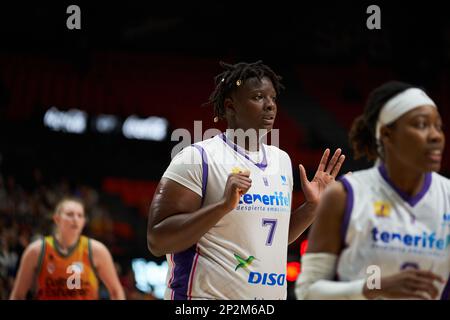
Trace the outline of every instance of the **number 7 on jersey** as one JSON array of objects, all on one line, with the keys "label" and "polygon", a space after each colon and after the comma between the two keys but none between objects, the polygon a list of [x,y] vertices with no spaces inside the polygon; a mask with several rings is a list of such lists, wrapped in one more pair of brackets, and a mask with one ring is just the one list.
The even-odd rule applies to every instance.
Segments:
[{"label": "number 7 on jersey", "polygon": [[277,223],[277,219],[271,219],[263,218],[262,221],[262,227],[269,226],[269,232],[268,237],[266,241],[266,246],[271,246],[272,244],[276,228]]}]

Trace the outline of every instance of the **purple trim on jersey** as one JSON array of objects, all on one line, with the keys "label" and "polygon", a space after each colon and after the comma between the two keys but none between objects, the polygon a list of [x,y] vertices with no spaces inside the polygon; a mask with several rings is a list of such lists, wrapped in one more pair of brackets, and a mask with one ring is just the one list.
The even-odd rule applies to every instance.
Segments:
[{"label": "purple trim on jersey", "polygon": [[250,158],[243,149],[229,140],[224,133],[223,134],[222,132],[221,137],[225,143],[238,153],[244,157],[249,161],[251,162],[260,169],[264,171],[266,168],[268,164],[267,163],[266,151],[263,144],[261,144],[262,154],[263,152],[263,158],[261,162],[257,163]]},{"label": "purple trim on jersey", "polygon": [[386,168],[382,163],[378,168],[379,172],[386,182],[390,185],[392,189],[394,189],[399,196],[412,207],[414,207],[425,195],[429,189],[431,185],[432,179],[432,174],[430,173],[426,173],[425,176],[424,182],[422,188],[418,194],[414,196],[411,196],[407,194],[395,186],[395,185],[389,177]]},{"label": "purple trim on jersey", "polygon": [[343,185],[347,192],[346,201],[346,205],[343,218],[341,225],[341,239],[342,247],[343,249],[346,245],[345,241],[348,228],[352,211],[353,210],[354,198],[354,194],[352,186],[344,176],[342,176],[339,180]]},{"label": "purple trim on jersey", "polygon": [[[186,300],[190,298],[188,290],[189,290],[191,277],[191,273],[195,271],[194,259],[197,262],[198,256],[196,259],[197,253],[197,246],[193,244],[193,246],[184,251],[172,255],[173,259],[173,279],[169,283],[169,285],[172,290],[172,296],[173,300]],[[203,205],[206,195],[208,176],[208,164],[206,152],[201,146],[193,144],[193,145],[200,153],[202,157],[202,200],[201,204]]]},{"label": "purple trim on jersey", "polygon": [[448,300],[449,296],[450,288],[450,276],[449,279],[448,279],[445,287],[441,296],[441,300]]},{"label": "purple trim on jersey", "polygon": [[208,165],[207,156],[205,151],[201,146],[193,144],[193,146],[197,148],[199,151],[201,155],[202,159],[202,200],[201,205],[203,205],[206,195],[207,186],[208,178]]},{"label": "purple trim on jersey", "polygon": [[[191,275],[195,270],[194,260],[197,261],[197,246],[196,244],[186,250],[179,253],[173,254],[173,280],[169,283],[172,293],[173,300],[187,300],[190,298],[189,294]],[[206,196],[206,190],[208,178],[208,164],[206,152],[201,146],[194,144],[192,146],[199,150],[202,158],[202,201],[202,206]]]},{"label": "purple trim on jersey", "polygon": [[174,276],[173,280],[170,285],[170,287],[173,291],[173,300],[188,300],[188,294],[189,282],[196,253],[196,245],[194,245],[183,252],[177,253],[173,255],[174,265],[175,263],[174,272]]}]

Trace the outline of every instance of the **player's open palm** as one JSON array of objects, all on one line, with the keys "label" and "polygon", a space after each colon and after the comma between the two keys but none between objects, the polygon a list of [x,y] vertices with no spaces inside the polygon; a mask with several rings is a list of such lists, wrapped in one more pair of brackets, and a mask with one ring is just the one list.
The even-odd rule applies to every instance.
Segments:
[{"label": "player's open palm", "polygon": [[345,155],[341,155],[341,149],[338,148],[335,152],[330,161],[328,161],[330,153],[330,149],[327,148],[324,152],[321,159],[317,170],[314,177],[311,181],[308,180],[305,169],[301,164],[299,164],[301,185],[306,201],[312,203],[318,203],[320,199],[321,194],[330,183],[333,182],[338,174],[345,159]]}]

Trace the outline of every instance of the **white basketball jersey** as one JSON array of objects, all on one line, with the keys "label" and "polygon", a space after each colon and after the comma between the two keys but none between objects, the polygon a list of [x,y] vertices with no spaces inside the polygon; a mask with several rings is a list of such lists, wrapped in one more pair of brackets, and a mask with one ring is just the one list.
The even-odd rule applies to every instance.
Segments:
[{"label": "white basketball jersey", "polygon": [[346,281],[365,278],[381,270],[381,276],[388,276],[399,272],[403,269],[412,268],[423,270],[428,270],[441,276],[447,282],[443,284],[436,284],[439,288],[441,298],[446,298],[449,290],[450,252],[450,180],[436,173],[427,173],[421,190],[415,197],[409,197],[395,187],[388,177],[384,164],[369,169],[356,172],[341,179],[347,191],[347,206],[342,225],[343,250],[341,253],[337,268],[337,275],[339,280]]},{"label": "white basketball jersey", "polygon": [[202,196],[202,206],[207,206],[218,202],[222,199],[228,177],[236,168],[249,169],[252,185],[246,194],[242,196],[238,206],[226,215],[193,246],[183,252],[167,255],[169,266],[165,299],[286,299],[287,294],[286,277],[286,268],[289,224],[293,183],[290,157],[283,151],[274,146],[262,145],[259,152],[260,160],[254,160],[242,149],[227,139],[226,135],[222,134],[183,149],[173,160],[163,176],[176,181]]}]

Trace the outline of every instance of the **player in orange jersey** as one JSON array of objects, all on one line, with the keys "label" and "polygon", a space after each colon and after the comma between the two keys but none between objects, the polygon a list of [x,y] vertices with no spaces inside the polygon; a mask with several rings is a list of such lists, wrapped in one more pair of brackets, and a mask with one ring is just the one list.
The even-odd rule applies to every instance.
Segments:
[{"label": "player in orange jersey", "polygon": [[103,282],[108,290],[111,299],[125,299],[124,291],[119,281],[112,257],[105,245],[98,241],[81,235],[86,222],[84,206],[80,200],[73,198],[64,198],[57,204],[53,218],[56,227],[53,235],[35,241],[28,246],[24,252],[11,295],[9,299],[25,299],[29,290],[34,288],[34,298],[44,300],[90,300],[99,299],[99,279]]}]

